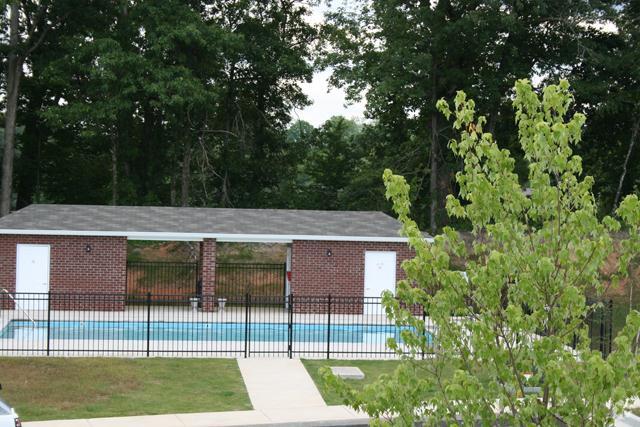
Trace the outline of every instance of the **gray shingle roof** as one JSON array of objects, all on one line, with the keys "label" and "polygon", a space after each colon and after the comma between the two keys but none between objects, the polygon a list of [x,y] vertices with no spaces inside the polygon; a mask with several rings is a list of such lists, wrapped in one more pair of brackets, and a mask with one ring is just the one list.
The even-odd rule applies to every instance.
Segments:
[{"label": "gray shingle roof", "polygon": [[325,240],[329,237],[350,237],[369,238],[373,240],[396,241],[400,240],[398,221],[382,212],[360,211],[337,211],[205,208],[178,207],[67,205],[31,205],[0,219],[0,234],[10,234],[22,229],[21,234],[37,234],[44,231],[48,234],[119,235],[133,236],[137,234],[187,234],[204,237],[216,237],[220,235],[229,237],[255,235],[281,236],[290,240],[294,236],[315,236],[319,240]]}]

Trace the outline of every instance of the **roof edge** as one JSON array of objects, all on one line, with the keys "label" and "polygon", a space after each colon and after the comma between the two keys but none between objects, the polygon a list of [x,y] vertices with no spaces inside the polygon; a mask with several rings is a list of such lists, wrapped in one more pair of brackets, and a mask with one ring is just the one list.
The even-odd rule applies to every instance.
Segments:
[{"label": "roof edge", "polygon": [[289,243],[295,240],[330,241],[384,242],[389,243],[408,243],[408,238],[399,236],[389,236],[385,237],[375,236],[342,236],[320,235],[290,235],[268,234],[240,234],[218,233],[186,233],[152,232],[102,231],[78,230],[48,230],[26,229],[0,229],[0,235],[31,235],[64,236],[111,237],[125,237],[131,240],[156,240],[179,241],[200,241],[206,238],[215,239],[222,242],[245,242],[268,243]]}]

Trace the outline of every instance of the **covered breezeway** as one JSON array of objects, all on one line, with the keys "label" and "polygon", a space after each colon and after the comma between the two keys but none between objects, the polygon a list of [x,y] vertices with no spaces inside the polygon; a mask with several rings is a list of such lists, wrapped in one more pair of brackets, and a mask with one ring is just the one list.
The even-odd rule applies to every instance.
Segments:
[{"label": "covered breezeway", "polygon": [[[243,300],[245,295],[267,298],[284,298],[290,293],[288,279],[290,275],[291,243],[236,241],[230,242],[208,239],[185,241],[155,240],[143,240],[138,237],[128,239],[126,271],[126,292],[129,304],[144,304],[147,298],[169,305],[192,305],[197,298],[198,308],[209,307],[204,302],[210,299],[214,290],[214,311],[218,308],[220,303],[233,305],[237,301]],[[271,249],[270,255],[266,260],[262,254],[267,249]],[[141,252],[152,259],[141,259]],[[234,252],[242,252],[237,257]],[[167,256],[168,251],[174,255]]]}]

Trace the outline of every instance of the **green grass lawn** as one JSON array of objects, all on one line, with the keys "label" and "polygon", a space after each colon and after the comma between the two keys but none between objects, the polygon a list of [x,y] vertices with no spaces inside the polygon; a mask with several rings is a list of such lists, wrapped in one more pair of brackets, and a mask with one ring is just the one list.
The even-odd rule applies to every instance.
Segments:
[{"label": "green grass lawn", "polygon": [[[318,371],[321,367],[342,366],[354,366],[360,368],[365,375],[364,380],[345,380],[348,385],[357,390],[360,390],[368,384],[375,382],[381,374],[391,374],[398,366],[402,362],[393,360],[308,360],[304,359],[302,362],[315,383],[325,401],[329,405],[339,405],[344,403],[336,393],[332,390],[327,389],[321,376]],[[488,384],[491,380],[489,373],[478,372],[481,384]],[[448,368],[445,372],[445,377],[453,374],[453,368]],[[429,375],[427,371],[418,371],[418,375],[423,376]],[[431,363],[428,359],[418,363]]]},{"label": "green grass lawn", "polygon": [[340,366],[354,366],[360,368],[365,375],[365,379],[361,380],[345,380],[349,385],[356,389],[362,389],[365,385],[373,382],[381,375],[386,373],[389,374],[393,372],[400,362],[388,360],[308,360],[304,359],[302,362],[315,383],[325,401],[329,405],[338,405],[343,404],[338,395],[331,390],[327,390],[318,371],[321,367]]},{"label": "green grass lawn", "polygon": [[3,389],[0,393],[4,400],[14,407],[24,421],[40,420],[177,413],[246,410],[252,408],[236,361],[232,359],[164,359],[72,358],[0,358],[0,379]]}]

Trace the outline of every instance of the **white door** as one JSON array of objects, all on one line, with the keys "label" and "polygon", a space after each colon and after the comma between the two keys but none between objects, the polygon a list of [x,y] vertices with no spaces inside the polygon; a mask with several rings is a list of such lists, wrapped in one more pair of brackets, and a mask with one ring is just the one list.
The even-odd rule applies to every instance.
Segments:
[{"label": "white door", "polygon": [[[18,244],[16,255],[16,291],[18,294],[23,293],[45,293],[49,292],[50,245]],[[23,297],[23,301],[18,301],[22,306],[28,309],[38,309],[43,310],[47,309],[47,297],[43,295],[39,296],[33,296]]]},{"label": "white door", "polygon": [[[388,290],[395,292],[396,280],[396,252],[388,251],[365,251],[365,258],[364,297],[380,297],[383,291]],[[365,304],[365,314],[370,313],[383,314],[382,308],[377,304]]]}]

